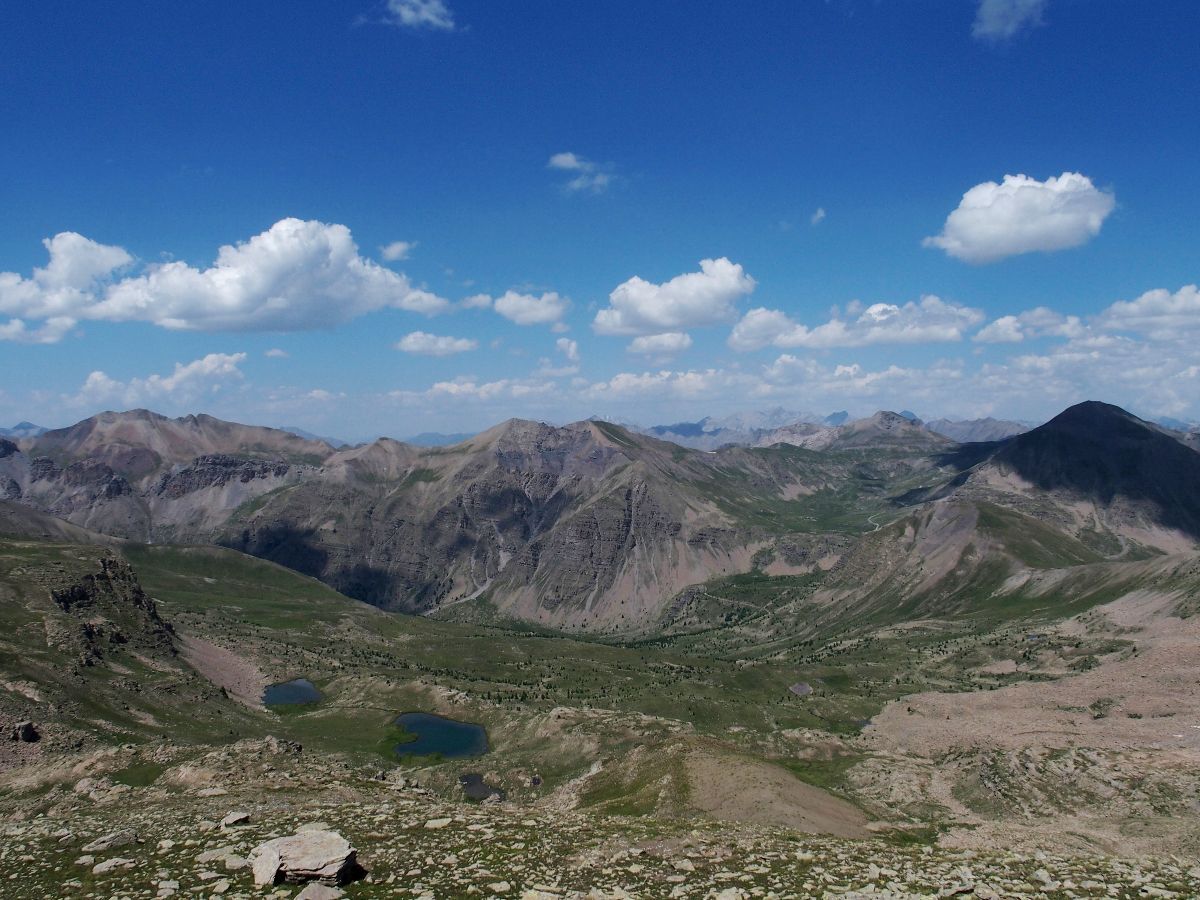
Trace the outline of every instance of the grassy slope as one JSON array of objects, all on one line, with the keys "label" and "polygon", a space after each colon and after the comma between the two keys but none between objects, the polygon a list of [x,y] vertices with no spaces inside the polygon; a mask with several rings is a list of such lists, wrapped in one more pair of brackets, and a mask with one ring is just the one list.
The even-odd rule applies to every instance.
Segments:
[{"label": "grassy slope", "polygon": [[[122,643],[109,639],[106,634],[115,631],[134,637],[139,626],[135,617],[108,610],[74,616],[61,610],[51,598],[51,590],[65,587],[98,570],[104,548],[5,540],[0,542],[0,670],[8,684],[33,686],[41,699],[30,707],[20,692],[11,688],[0,695],[0,703],[9,714],[44,720],[49,713],[62,728],[115,743],[172,735],[187,740],[221,740],[231,727],[243,727],[249,717],[168,653],[147,653],[134,642]],[[87,644],[81,636],[85,622],[98,616],[104,619],[104,635],[97,643],[101,659],[85,665],[82,660]]]},{"label": "grassy slope", "polygon": [[[401,710],[432,709],[486,725],[496,752],[486,765],[514,772],[540,772],[548,788],[581,774],[596,758],[623,759],[641,747],[647,763],[618,783],[606,774],[583,798],[615,811],[644,812],[653,807],[649,785],[668,775],[678,787],[681,750],[701,739],[786,762],[797,775],[823,787],[841,787],[854,757],[800,762],[777,738],[791,728],[852,734],[888,701],[919,690],[981,690],[1031,675],[981,675],[979,666],[1028,651],[1027,633],[1160,577],[1150,564],[1082,564],[1059,592],[995,593],[1000,574],[987,569],[954,590],[955,605],[912,624],[916,609],[905,603],[870,603],[854,616],[832,616],[807,604],[821,576],[773,578],[760,574],[723,579],[706,587],[721,611],[735,613],[729,627],[622,645],[503,627],[450,623],[384,613],[276,565],[221,548],[126,545],[121,548],[168,622],[252,659],[271,680],[310,677],[326,695],[321,703],[280,713],[245,710],[208,689],[209,704],[187,671],[152,672],[128,665],[149,687],[132,706],[154,718],[153,726],[125,709],[119,678],[100,668],[75,685],[56,674],[66,661],[25,651],[39,615],[30,599],[41,589],[29,574],[55,567],[93,567],[98,548],[10,543],[0,545],[0,587],[7,644],[0,643],[2,671],[72,697],[76,728],[104,721],[114,741],[169,734],[184,741],[213,742],[268,733],[323,749],[396,764],[389,751],[400,735],[390,723]],[[1080,563],[1086,551],[998,514],[983,518],[983,529],[1019,536],[1022,557],[1048,564]],[[1057,649],[1082,661],[1095,650],[1084,641]],[[788,690],[801,681],[814,689],[803,699]],[[122,777],[143,782],[155,774],[139,769]],[[450,784],[462,765],[448,765],[443,778]],[[196,701],[180,704],[181,683]],[[1196,594],[1194,577],[1178,576]]]},{"label": "grassy slope", "polygon": [[[733,725],[758,730],[793,727],[806,719],[788,699],[793,672],[773,667],[740,667],[736,662],[653,648],[614,645],[537,633],[458,624],[380,612],[278,566],[223,549],[130,546],[125,550],[147,590],[179,628],[222,644],[242,646],[272,678],[310,677],[329,692],[326,707],[378,707],[386,716],[428,699],[417,683],[465,692],[483,719],[503,716],[509,710],[546,711],[558,705],[603,708],[688,721],[702,732],[721,733]],[[327,738],[333,745],[348,740],[332,722]]]}]

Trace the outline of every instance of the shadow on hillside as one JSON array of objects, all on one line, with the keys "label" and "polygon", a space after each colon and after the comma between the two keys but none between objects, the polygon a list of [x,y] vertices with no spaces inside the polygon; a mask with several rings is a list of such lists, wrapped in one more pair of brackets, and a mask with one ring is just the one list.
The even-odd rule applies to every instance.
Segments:
[{"label": "shadow on hillside", "polygon": [[343,567],[332,561],[329,551],[320,545],[314,529],[303,529],[284,524],[277,524],[255,529],[244,529],[237,538],[223,541],[223,545],[255,557],[266,560],[319,580],[345,595],[379,607],[387,607],[391,601],[395,580],[387,571],[359,562]]}]

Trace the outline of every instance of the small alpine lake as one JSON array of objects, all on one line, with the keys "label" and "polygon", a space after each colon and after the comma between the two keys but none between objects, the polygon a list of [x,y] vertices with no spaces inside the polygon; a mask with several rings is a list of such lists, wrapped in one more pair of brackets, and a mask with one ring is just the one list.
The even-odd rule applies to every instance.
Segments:
[{"label": "small alpine lake", "polygon": [[405,732],[415,736],[413,740],[402,742],[395,746],[395,753],[402,757],[430,756],[435,755],[448,759],[480,756],[490,751],[486,730],[480,725],[458,721],[430,713],[410,712],[400,715],[394,722]]},{"label": "small alpine lake", "polygon": [[279,706],[290,706],[317,703],[323,698],[322,694],[311,681],[303,678],[298,678],[290,681],[267,686],[263,693],[262,702],[266,707]]}]

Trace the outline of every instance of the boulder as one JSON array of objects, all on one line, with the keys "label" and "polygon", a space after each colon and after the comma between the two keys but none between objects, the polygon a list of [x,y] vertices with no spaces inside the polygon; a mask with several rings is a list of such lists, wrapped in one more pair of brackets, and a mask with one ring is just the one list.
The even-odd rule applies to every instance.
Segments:
[{"label": "boulder", "polygon": [[101,875],[108,874],[115,871],[132,868],[135,864],[134,860],[125,858],[117,857],[105,861],[93,866],[92,873],[96,875]]},{"label": "boulder", "polygon": [[82,847],[83,853],[90,854],[104,852],[112,848],[126,846],[137,843],[138,839],[137,833],[132,829],[123,829],[103,836]]},{"label": "boulder", "polygon": [[345,896],[344,892],[337,888],[328,886],[315,882],[310,884],[306,887],[296,896],[295,900],[338,900]]},{"label": "boulder", "polygon": [[329,831],[307,831],[264,842],[252,850],[249,859],[256,885],[271,885],[282,881],[294,883],[317,881],[327,885],[339,885],[358,877],[361,871],[356,860],[356,850],[339,834]]},{"label": "boulder", "polygon": [[220,823],[220,829],[225,830],[231,828],[250,824],[251,818],[249,812],[239,811],[233,811],[226,815]]},{"label": "boulder", "polygon": [[11,740],[26,743],[33,743],[39,741],[41,736],[35,724],[31,721],[23,721],[16,724],[13,728],[11,734]]}]

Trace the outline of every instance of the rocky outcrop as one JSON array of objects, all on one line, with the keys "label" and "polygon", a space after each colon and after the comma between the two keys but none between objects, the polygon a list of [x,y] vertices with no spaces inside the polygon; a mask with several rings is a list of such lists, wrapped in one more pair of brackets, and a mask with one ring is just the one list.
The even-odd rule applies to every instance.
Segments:
[{"label": "rocky outcrop", "polygon": [[134,829],[124,828],[104,835],[88,843],[81,848],[83,853],[101,853],[115,848],[133,845],[138,842],[138,834]]},{"label": "rocky outcrop", "polygon": [[274,839],[257,846],[251,851],[250,858],[255,885],[268,886],[281,882],[300,883],[316,881],[329,885],[343,884],[356,878],[360,871],[356,858],[356,851],[342,836],[334,832],[313,830]]},{"label": "rocky outcrop", "polygon": [[144,537],[146,532],[146,510],[135,486],[107,463],[98,459],[88,458],[67,461],[44,456],[29,456],[20,452],[0,458],[0,500],[17,501],[40,511],[80,526],[120,537]]},{"label": "rocky outcrop", "polygon": [[205,488],[223,486],[234,481],[245,484],[258,479],[281,478],[287,475],[291,468],[287,462],[273,461],[247,460],[224,454],[213,454],[196,457],[187,467],[161,475],[153,491],[157,496],[170,499],[178,499]]},{"label": "rocky outcrop", "polygon": [[35,457],[30,460],[29,467],[30,481],[35,482],[58,479],[62,473],[58,465],[51,459],[47,457]]},{"label": "rocky outcrop", "polygon": [[156,603],[145,594],[132,569],[124,560],[109,555],[99,559],[100,571],[51,589],[51,597],[59,609],[78,622],[71,639],[78,645],[79,659],[85,665],[91,665],[103,658],[110,649],[125,647],[147,654],[173,656],[177,654],[173,627],[159,616]]},{"label": "rocky outcrop", "polygon": [[63,484],[71,488],[88,488],[90,495],[89,499],[93,502],[100,499],[110,500],[118,497],[132,495],[131,485],[124,477],[120,476],[107,464],[92,460],[84,460],[72,464],[62,471],[61,478]]}]

